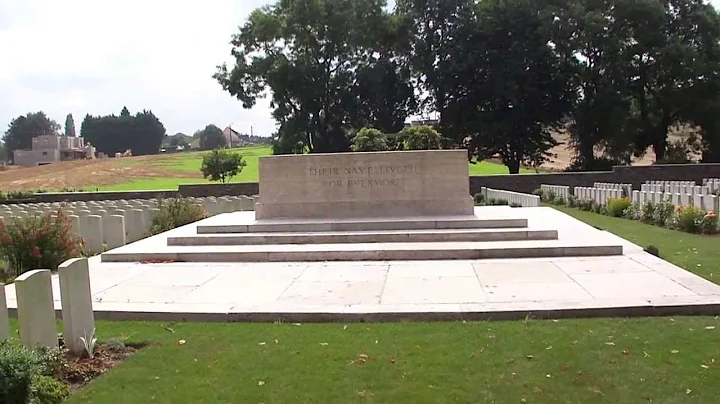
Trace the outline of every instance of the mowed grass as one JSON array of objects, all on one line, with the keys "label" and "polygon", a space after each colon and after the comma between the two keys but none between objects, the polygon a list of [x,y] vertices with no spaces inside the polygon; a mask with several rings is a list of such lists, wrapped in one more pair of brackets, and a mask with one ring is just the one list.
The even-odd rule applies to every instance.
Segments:
[{"label": "mowed grass", "polygon": [[[501,403],[717,403],[720,398],[720,321],[717,317],[660,317],[623,319],[534,320],[505,322],[458,322],[358,324],[229,324],[225,323],[97,322],[99,338],[122,337],[134,342],[149,342],[148,346],[71,397],[69,403],[234,403],[238,402],[291,403],[449,403],[464,402]],[[696,236],[568,208],[558,208],[586,222],[630,239],[639,245],[656,244],[665,259],[712,280],[720,264],[717,237]]]},{"label": "mowed grass", "polygon": [[678,318],[598,319],[465,323],[306,324],[207,324],[199,323],[97,322],[99,337],[126,336],[131,341],[150,341],[149,345],[71,397],[68,403],[317,403],[445,403],[468,402],[497,403],[717,403],[720,381],[720,320],[712,317]]},{"label": "mowed grass", "polygon": [[[109,191],[156,190],[175,190],[182,184],[210,183],[203,178],[200,171],[203,155],[207,152],[187,152],[183,153],[163,154],[158,156],[150,162],[144,161],[142,163],[133,161],[125,164],[140,164],[149,165],[167,172],[177,172],[177,176],[170,176],[154,178],[142,178],[117,184],[101,186],[88,186],[87,188],[92,190]],[[272,155],[272,149],[268,146],[254,146],[229,150],[239,153],[247,163],[240,174],[230,180],[231,183],[237,183],[258,182],[259,157]],[[485,161],[475,164],[469,164],[469,175],[494,175],[509,174],[508,168],[504,165],[492,162]],[[520,174],[532,174],[536,171],[522,168]]]}]

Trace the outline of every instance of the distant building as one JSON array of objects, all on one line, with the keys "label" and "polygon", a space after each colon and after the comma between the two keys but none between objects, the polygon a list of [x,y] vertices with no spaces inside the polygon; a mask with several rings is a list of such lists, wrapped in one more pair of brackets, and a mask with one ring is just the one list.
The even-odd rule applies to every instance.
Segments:
[{"label": "distant building", "polygon": [[32,139],[32,150],[15,150],[13,153],[13,161],[15,165],[26,166],[34,166],[54,163],[61,161],[91,159],[95,159],[95,147],[89,144],[85,145],[83,137],[75,137],[59,136],[54,135],[43,135],[37,136]]},{"label": "distant building", "polygon": [[245,141],[240,138],[241,134],[233,129],[229,126],[223,130],[223,134],[225,137],[227,146],[231,148],[240,147],[245,146]]}]

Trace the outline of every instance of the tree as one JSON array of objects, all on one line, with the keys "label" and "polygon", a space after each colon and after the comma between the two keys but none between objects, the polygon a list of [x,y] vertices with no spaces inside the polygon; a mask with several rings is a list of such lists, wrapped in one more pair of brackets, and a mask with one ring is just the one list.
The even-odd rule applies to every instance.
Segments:
[{"label": "tree", "polygon": [[362,128],[355,136],[353,139],[352,150],[356,152],[379,151],[383,151],[388,150],[388,146],[387,137],[379,130],[372,128]]},{"label": "tree", "polygon": [[206,126],[203,130],[196,132],[200,140],[200,148],[203,150],[210,150],[214,149],[227,147],[227,140],[224,135],[220,128],[212,124]]},{"label": "tree", "polygon": [[272,97],[273,115],[278,124],[277,140],[273,152],[286,153],[309,149],[310,153],[348,151],[350,146],[349,131],[353,121],[374,121],[373,117],[359,120],[355,111],[357,102],[356,91],[361,91],[355,85],[359,66],[369,70],[378,56],[378,48],[387,29],[389,16],[383,9],[385,2],[381,0],[326,0],[282,1],[251,12],[247,22],[232,39],[232,53],[236,60],[233,67],[219,66],[214,78],[220,83],[223,89],[240,100],[245,108],[251,108],[258,98],[270,93]]},{"label": "tree", "polygon": [[424,125],[416,126],[407,127],[397,134],[397,141],[400,142],[399,148],[403,150],[423,150],[440,149],[441,141],[441,136],[434,128]]},{"label": "tree", "polygon": [[112,115],[104,116],[96,116],[86,115],[81,125],[81,134],[85,141],[95,146],[98,152],[102,152],[110,156],[116,153],[123,153],[128,149],[132,150],[133,155],[142,155],[157,154],[161,148],[162,142],[166,134],[164,126],[156,116],[150,111],[144,110],[131,116],[125,107],[121,116]]},{"label": "tree", "polygon": [[3,138],[6,146],[8,157],[12,159],[14,150],[20,150],[31,149],[32,145],[32,138],[40,135],[49,134],[56,134],[60,129],[60,125],[53,120],[48,118],[43,111],[33,113],[29,113],[24,116],[20,116],[12,120]]},{"label": "tree", "polygon": [[131,116],[129,111],[126,106],[124,106],[121,111],[120,116],[121,117],[129,118]]},{"label": "tree", "polygon": [[76,137],[76,134],[74,120],[72,114],[68,114],[65,121],[65,133],[64,131],[65,136],[70,137]]},{"label": "tree", "polygon": [[242,171],[247,164],[238,153],[231,152],[222,149],[218,150],[214,150],[204,155],[201,168],[204,178],[214,181],[220,181],[224,183]]},{"label": "tree", "polygon": [[[568,71],[564,69],[551,43],[552,18],[546,18],[541,0],[489,0],[480,2],[478,12],[478,28],[468,39],[473,46],[468,53],[477,64],[469,81],[470,86],[455,97],[466,105],[477,106],[473,118],[477,126],[470,147],[481,158],[497,155],[513,175],[518,173],[521,165],[540,165],[550,157],[549,150],[558,144],[551,134],[560,127],[570,110],[574,96]],[[488,83],[477,86],[473,83]]]}]

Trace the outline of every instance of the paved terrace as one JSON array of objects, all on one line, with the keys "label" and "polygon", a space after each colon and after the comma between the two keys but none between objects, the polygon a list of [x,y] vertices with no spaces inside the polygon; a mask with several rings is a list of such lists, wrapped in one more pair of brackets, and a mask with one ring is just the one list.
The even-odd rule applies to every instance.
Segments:
[{"label": "paved terrace", "polygon": [[[99,256],[91,259],[90,270],[94,307],[97,318],[229,321],[341,321],[413,319],[496,319],[521,318],[529,314],[540,317],[620,316],[667,314],[715,314],[720,312],[720,286],[646,253],[639,247],[609,233],[596,229],[551,208],[516,208],[486,207],[475,209],[478,217],[523,217],[528,219],[529,229],[557,229],[560,242],[578,241],[623,244],[623,255],[598,257],[572,257],[517,259],[335,262],[207,263],[102,263]],[[197,223],[122,247],[128,249],[166,248],[167,237],[195,234]],[[6,289],[9,309],[16,308],[15,288],[10,284]],[[53,284],[56,309],[60,308],[58,281],[54,275]],[[211,224],[223,219],[223,214],[202,222]]]}]

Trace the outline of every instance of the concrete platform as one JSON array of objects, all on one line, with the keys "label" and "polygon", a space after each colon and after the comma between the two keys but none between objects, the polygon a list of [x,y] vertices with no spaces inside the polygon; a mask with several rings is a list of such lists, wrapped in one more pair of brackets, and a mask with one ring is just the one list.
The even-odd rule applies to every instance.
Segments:
[{"label": "concrete platform", "polygon": [[473,229],[524,228],[528,226],[527,219],[520,217],[483,218],[478,216],[426,217],[353,219],[335,219],[331,222],[321,219],[275,219],[255,220],[254,212],[234,212],[232,217],[225,216],[222,220],[217,220],[198,222],[197,229],[197,234],[240,233],[283,232],[304,232],[349,231],[392,230],[427,229]]},{"label": "concrete platform", "polygon": [[[528,213],[541,212],[523,208],[489,207],[478,209],[475,216],[386,219],[373,220],[345,219],[326,223],[317,219],[269,220],[256,221],[252,211],[220,215],[104,253],[102,262],[168,261],[181,262],[280,262],[303,261],[435,260],[547,257],[605,256],[622,254],[622,246],[614,240],[602,237],[601,232],[594,231],[590,237],[559,236],[548,221],[544,225],[538,217],[528,218]],[[226,234],[235,232],[246,237],[265,240],[261,243],[247,243],[241,237],[229,238]],[[486,230],[485,235],[474,241],[457,241],[484,234],[478,230]],[[521,228],[494,228],[499,225],[528,226]],[[210,237],[206,233],[211,231],[218,231]],[[313,229],[301,234],[302,229]],[[407,241],[398,240],[407,237]]]},{"label": "concrete platform", "polygon": [[[611,234],[594,228],[550,208],[525,208],[508,211],[493,207],[477,209],[478,215],[519,214],[527,218],[531,228],[557,228],[560,241],[585,240],[594,244],[621,245],[624,254],[615,256],[469,260],[332,262],[236,263],[106,263],[95,257],[90,260],[91,289],[97,318],[178,321],[358,321],[519,319],[529,315],[541,318],[699,314],[720,314],[720,286],[642,251],[640,247]],[[188,226],[124,247],[128,250],[166,245],[168,236],[194,235],[195,226]],[[7,285],[6,292],[11,313],[16,306],[14,286]],[[61,308],[57,276],[53,276],[55,307]]]},{"label": "concrete platform", "polygon": [[536,240],[555,240],[559,237],[556,230],[498,229],[435,229],[433,230],[387,230],[383,231],[325,232],[249,233],[228,235],[224,234],[204,235],[177,237],[168,237],[168,246],[226,245],[298,244],[331,244],[354,243],[381,243],[402,242],[406,243],[427,242],[499,241]]}]

